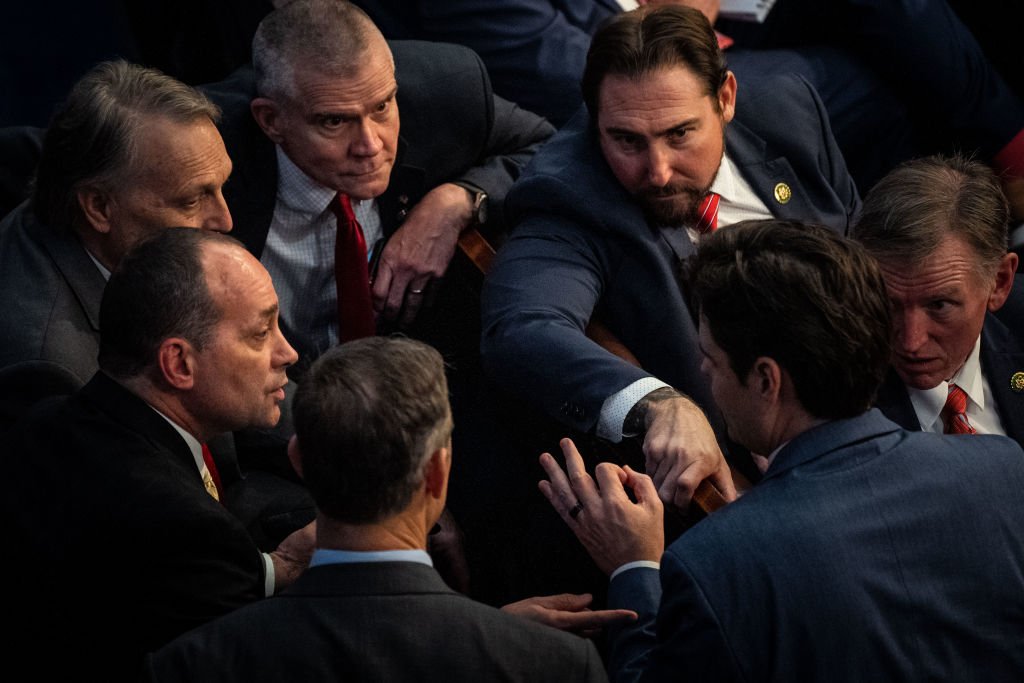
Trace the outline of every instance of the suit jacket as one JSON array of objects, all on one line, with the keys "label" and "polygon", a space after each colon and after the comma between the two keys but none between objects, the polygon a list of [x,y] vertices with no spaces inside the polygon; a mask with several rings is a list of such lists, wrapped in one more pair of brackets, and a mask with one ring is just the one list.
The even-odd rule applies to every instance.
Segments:
[{"label": "suit jacket", "polygon": [[459,2],[438,2],[430,0],[355,0],[389,39],[416,39],[451,42],[468,46],[482,57],[498,94],[548,118],[560,126],[570,119],[581,103],[580,80],[592,35],[602,21],[620,12],[621,7],[616,0],[466,0]]},{"label": "suit jacket", "polygon": [[68,228],[44,225],[37,220],[29,203],[25,201],[0,223],[0,286],[7,312],[0,321],[0,368],[32,361],[52,363],[69,376],[70,390],[83,386],[96,371],[99,337],[99,307],[105,280],[81,244]]},{"label": "suit jacket", "polygon": [[117,680],[135,675],[143,654],[185,631],[264,595],[264,561],[242,524],[206,492],[188,445],[163,417],[106,375],[99,373],[72,398],[46,401],[6,442],[2,503],[11,546],[18,548],[18,562],[5,563],[14,576],[7,583],[20,628],[5,644],[20,652],[46,653],[31,659],[44,677],[60,679],[66,666],[74,667],[71,678],[90,677]]},{"label": "suit jacket", "polygon": [[[604,399],[639,379],[652,374],[692,397],[707,410],[713,404],[700,368],[696,326],[675,278],[680,264],[695,251],[683,229],[659,230],[649,226],[639,207],[610,172],[583,112],[538,154],[509,195],[507,210],[517,226],[485,281],[482,303],[483,319],[482,355],[486,370],[503,387],[579,431],[594,428]],[[859,205],[858,195],[833,140],[821,102],[802,78],[785,76],[740,88],[735,119],[726,127],[726,145],[730,157],[764,203],[777,217],[817,221],[843,234]],[[586,337],[583,330],[595,312],[638,358],[643,370],[616,357]],[[781,205],[772,194],[778,181],[792,188],[792,200]]]},{"label": "suit jacket", "polygon": [[699,523],[669,547],[662,559],[660,588],[655,570],[630,570],[616,577],[609,589],[609,606],[640,608],[641,620],[613,635],[609,666],[615,680],[786,681],[893,681],[956,680],[1017,681],[1024,677],[1024,650],[1020,646],[1024,620],[1024,454],[1015,442],[1000,436],[952,437],[906,432],[874,410],[858,417],[827,423],[799,435],[779,452],[762,481],[742,498]]},{"label": "suit jacket", "polygon": [[450,590],[432,567],[408,562],[327,565],[311,568],[280,596],[246,608],[177,639],[147,659],[146,672],[150,681],[426,681],[596,681],[607,680],[593,643],[504,613]]},{"label": "suit jacket", "polygon": [[[1024,372],[1024,319],[1009,310],[1001,311],[1001,317],[987,313],[982,332],[980,356],[981,366],[995,400],[995,406],[1007,436],[1024,446],[1024,391],[1014,390],[1010,382],[1015,373]],[[885,415],[905,429],[919,431],[921,427],[905,386],[895,371],[890,369],[875,404]]]}]

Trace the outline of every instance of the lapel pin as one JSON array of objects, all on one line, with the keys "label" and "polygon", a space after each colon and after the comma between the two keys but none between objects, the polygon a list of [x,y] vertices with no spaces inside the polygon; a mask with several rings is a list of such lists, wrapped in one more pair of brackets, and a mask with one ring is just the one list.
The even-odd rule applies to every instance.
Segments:
[{"label": "lapel pin", "polygon": [[781,204],[787,204],[790,200],[792,196],[792,192],[788,184],[781,182],[774,186],[774,196],[777,202]]},{"label": "lapel pin", "polygon": [[1024,372],[1017,371],[1010,377],[1010,386],[1011,390],[1017,393],[1021,393],[1024,392]]}]

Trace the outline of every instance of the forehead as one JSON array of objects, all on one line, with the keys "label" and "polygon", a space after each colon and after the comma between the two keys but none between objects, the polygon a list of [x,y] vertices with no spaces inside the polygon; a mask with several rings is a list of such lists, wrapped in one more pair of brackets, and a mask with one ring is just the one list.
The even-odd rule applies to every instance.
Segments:
[{"label": "forehead", "polygon": [[166,191],[176,185],[205,181],[208,175],[223,175],[222,183],[230,171],[231,163],[218,130],[210,119],[203,116],[187,122],[176,121],[163,117],[156,117],[142,124],[136,138],[136,168],[133,174],[136,180],[150,183]]},{"label": "forehead", "polygon": [[931,253],[911,262],[888,260],[882,255],[879,260],[884,279],[891,296],[901,299],[909,300],[951,293],[956,293],[986,297],[985,280],[981,275],[983,268],[979,257],[973,248],[958,236],[947,234]]},{"label": "forehead", "polygon": [[363,110],[372,108],[392,93],[396,86],[393,61],[385,41],[371,41],[358,60],[358,65],[342,74],[330,74],[314,69],[296,69],[294,73],[295,98],[291,105],[308,114],[341,111]]},{"label": "forehead", "polygon": [[714,113],[714,99],[705,92],[705,86],[690,69],[678,65],[661,68],[631,77],[611,73],[603,79],[599,90],[598,107],[599,111],[598,120],[601,128],[623,128],[637,132],[660,131],[688,119],[701,117]]},{"label": "forehead", "polygon": [[208,243],[203,247],[202,260],[210,295],[222,313],[221,322],[230,324],[245,323],[262,318],[277,306],[277,298],[270,276],[260,262],[241,246]]}]

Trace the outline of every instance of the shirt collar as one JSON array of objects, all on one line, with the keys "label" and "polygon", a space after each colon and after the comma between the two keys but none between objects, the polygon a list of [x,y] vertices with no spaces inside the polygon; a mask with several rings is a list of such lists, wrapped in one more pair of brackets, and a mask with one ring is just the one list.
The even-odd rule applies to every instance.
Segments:
[{"label": "shirt collar", "polygon": [[717,173],[709,191],[720,195],[724,201],[735,201],[737,196],[736,179],[737,170],[727,154],[723,153],[722,159]]},{"label": "shirt collar", "polygon": [[936,424],[947,399],[949,390],[949,384],[956,384],[966,393],[969,403],[973,403],[982,412],[985,408],[985,401],[980,360],[980,335],[961,369],[947,382],[941,382],[935,387],[925,390],[907,387],[908,394],[922,429],[928,432]]},{"label": "shirt collar", "polygon": [[432,561],[428,553],[423,550],[354,551],[333,549],[317,548],[314,552],[309,565],[311,567],[320,565],[337,564],[384,562],[414,562],[432,566]]},{"label": "shirt collar", "polygon": [[294,164],[280,146],[275,146],[279,176],[278,191],[278,200],[282,202],[292,210],[315,215],[323,213],[338,191],[323,186],[308,176]]},{"label": "shirt collar", "polygon": [[201,443],[190,433],[184,429],[170,418],[157,409],[150,406],[153,410],[170,424],[186,443],[192,455],[197,467],[201,473],[207,469],[203,456]]}]

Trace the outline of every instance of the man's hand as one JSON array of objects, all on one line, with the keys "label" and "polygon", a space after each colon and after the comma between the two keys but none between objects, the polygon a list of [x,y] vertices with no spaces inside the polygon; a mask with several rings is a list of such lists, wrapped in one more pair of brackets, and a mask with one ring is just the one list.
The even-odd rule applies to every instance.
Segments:
[{"label": "man's hand", "polygon": [[315,544],[316,522],[314,521],[286,537],[270,555],[274,566],[275,576],[275,583],[274,590],[275,594],[287,587],[307,568],[313,552]]},{"label": "man's hand", "polygon": [[448,182],[433,189],[413,208],[405,221],[384,246],[377,273],[372,286],[374,309],[388,320],[397,320],[403,326],[412,323],[423,304],[426,290],[432,281],[444,274],[451,260],[460,233],[472,220],[472,197],[466,189]]},{"label": "man's hand", "polygon": [[[549,453],[540,455],[540,462],[549,478],[539,482],[539,488],[577,537],[600,569],[607,574],[627,563],[635,561],[659,561],[664,549],[663,508],[650,477],[610,463],[600,463],[596,469],[597,483],[586,472],[582,458],[571,440],[566,438],[559,442],[566,460],[566,472],[562,470]],[[636,502],[631,501],[626,492],[626,486],[633,492]]]},{"label": "man's hand", "polygon": [[593,611],[588,608],[593,598],[590,594],[577,595],[565,593],[556,595],[532,597],[503,606],[502,611],[545,625],[558,629],[575,633],[589,637],[598,634],[606,625],[624,621],[634,621],[638,618],[636,612],[622,609]]},{"label": "man's hand", "polygon": [[[683,509],[688,505],[698,485],[705,479],[710,479],[726,500],[731,501],[737,497],[729,468],[718,445],[715,435],[702,410],[688,398],[671,389],[658,389],[648,395],[634,408],[642,417],[645,434],[643,446],[646,470],[653,480],[661,500]],[[632,410],[626,422],[631,421],[635,415]]]}]

